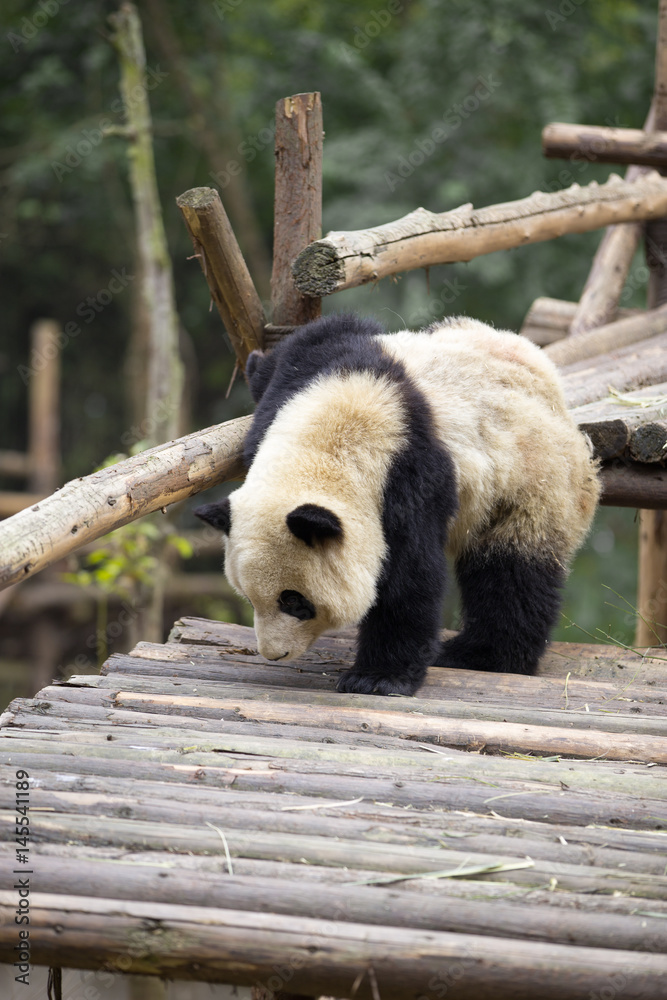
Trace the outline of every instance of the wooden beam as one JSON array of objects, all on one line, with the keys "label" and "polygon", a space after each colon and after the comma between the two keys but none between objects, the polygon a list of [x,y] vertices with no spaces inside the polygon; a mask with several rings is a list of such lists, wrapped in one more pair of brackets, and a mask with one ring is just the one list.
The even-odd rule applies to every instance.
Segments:
[{"label": "wooden beam", "polygon": [[[490,997],[501,1000],[540,996],[541,1000],[588,1000],[591,994],[604,996],[609,983],[622,982],[623,1000],[664,1000],[667,958],[662,954],[537,942],[471,934],[462,934],[239,910],[32,892],[31,901],[31,963],[96,968],[121,968],[128,973],[160,975],[170,979],[192,978],[194,968],[198,980],[251,986],[258,981],[286,985],[302,994],[345,996],[355,982],[357,1000],[399,1000],[433,992],[433,983],[448,985],[459,1000]],[[15,930],[16,890],[0,890],[0,958],[7,963],[15,962]],[[141,946],[128,949],[127,941],[139,941]]]},{"label": "wooden beam", "polygon": [[[596,253],[569,331],[573,337],[588,330],[605,325],[617,318],[619,303],[636,249],[643,234],[643,225],[637,221],[610,226],[606,229]],[[625,180],[634,182],[647,172],[648,168],[632,165],[625,172]],[[650,131],[653,127],[655,114],[653,103],[644,124],[644,131]]]},{"label": "wooden beam", "polygon": [[366,230],[331,233],[304,249],[295,260],[292,269],[297,287],[306,294],[324,295],[360,285],[405,270],[467,260],[499,250],[551,239],[566,233],[585,232],[611,224],[659,217],[667,212],[667,182],[652,173],[631,184],[613,175],[602,186],[594,182],[585,187],[576,186],[552,193],[536,192],[528,198],[475,210],[469,203],[447,213],[435,214],[421,208],[394,222]]},{"label": "wooden beam", "polygon": [[580,429],[590,437],[596,456],[602,461],[623,457],[646,463],[665,460],[663,425],[667,416],[667,382],[632,392],[632,398],[616,399],[610,397],[576,407],[570,411]]},{"label": "wooden beam", "polygon": [[142,516],[177,502],[219,483],[243,477],[242,447],[251,417],[242,417],[181,438],[141,453],[124,461],[67,484],[51,496],[16,514],[0,525],[0,590],[49,566],[82,545]]},{"label": "wooden beam", "polygon": [[554,363],[562,367],[622,348],[667,332],[667,307],[641,312],[605,325],[582,332],[575,336],[570,336],[544,347],[545,352]]},{"label": "wooden beam", "polygon": [[210,290],[211,296],[217,307],[242,370],[251,351],[263,348],[266,319],[262,305],[219,195],[216,189],[201,187],[188,190],[176,199]]},{"label": "wooden beam", "polygon": [[667,332],[596,357],[576,362],[562,368],[561,373],[567,405],[571,408],[606,398],[610,387],[620,394],[667,380]]},{"label": "wooden beam", "polygon": [[323,131],[321,96],[315,92],[296,95],[279,100],[276,105],[275,154],[276,158],[274,232],[272,286],[272,322],[276,325],[299,325],[321,316],[321,302],[318,296],[304,295],[295,285],[291,271],[292,262],[299,252],[321,236],[322,196],[322,153]]},{"label": "wooden beam", "polygon": [[551,123],[544,128],[542,134],[542,152],[545,157],[567,159],[580,162],[606,163],[640,165],[657,168],[667,168],[667,131],[647,131],[640,129],[618,128],[559,123]]},{"label": "wooden beam", "polygon": [[[519,332],[524,336],[540,346],[546,346],[561,340],[567,336],[579,307],[579,303],[542,296],[534,300],[526,316]],[[623,319],[643,313],[640,309],[618,308],[611,319]],[[616,227],[611,227],[608,231],[613,231],[627,224]]]},{"label": "wooden beam", "polygon": [[31,345],[32,373],[28,386],[28,459],[30,471],[27,485],[32,492],[44,495],[56,489],[60,475],[60,344],[62,337],[59,323],[51,319],[39,319],[31,327]]},{"label": "wooden beam", "polygon": [[[614,463],[601,469],[600,478],[602,486],[601,505],[620,507],[643,508],[655,512],[667,511],[667,470],[660,466],[653,465],[627,464]],[[649,641],[642,645],[656,645],[656,635],[651,631],[648,636]]]}]

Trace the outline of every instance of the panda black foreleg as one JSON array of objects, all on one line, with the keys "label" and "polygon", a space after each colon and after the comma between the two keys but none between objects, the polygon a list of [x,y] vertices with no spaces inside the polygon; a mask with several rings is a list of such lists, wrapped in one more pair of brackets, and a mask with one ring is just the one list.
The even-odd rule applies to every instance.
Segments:
[{"label": "panda black foreleg", "polygon": [[540,554],[526,555],[514,549],[497,545],[481,551],[468,552],[457,560],[456,571],[462,598],[464,627],[458,636],[442,644],[436,662],[437,666],[530,674],[535,672],[539,659],[544,652],[550,631],[557,621],[561,601],[560,594],[565,578],[564,568],[554,557]]},{"label": "panda black foreleg", "polygon": [[386,695],[394,693],[412,695],[424,681],[427,667],[433,664],[438,653],[440,625],[446,578],[446,563],[441,551],[436,549],[430,553],[426,564],[405,554],[405,558],[399,561],[400,571],[385,573],[376,602],[359,625],[357,654],[353,668],[343,674],[338,684],[338,691]]}]

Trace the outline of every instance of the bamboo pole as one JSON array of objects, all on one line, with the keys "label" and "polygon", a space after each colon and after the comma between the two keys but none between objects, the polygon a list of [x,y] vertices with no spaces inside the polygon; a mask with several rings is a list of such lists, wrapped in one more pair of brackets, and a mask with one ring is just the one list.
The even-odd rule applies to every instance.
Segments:
[{"label": "bamboo pole", "polygon": [[276,160],[272,294],[272,322],[276,325],[301,325],[321,315],[321,303],[318,297],[305,296],[295,285],[291,271],[291,263],[302,249],[320,237],[322,208],[322,151],[323,131],[321,97],[318,92],[295,95],[279,100],[276,105],[276,124],[275,147]]},{"label": "bamboo pole", "polygon": [[[622,980],[625,1000],[662,1000],[667,979],[667,958],[662,955],[527,942],[482,936],[416,930],[216,908],[53,895],[36,892],[31,896],[31,955],[33,963],[74,967],[120,966],[124,971],[189,979],[196,964],[199,979],[251,985],[259,981],[278,991],[281,986],[316,996],[326,991],[337,996],[348,996],[356,981],[359,1000],[401,1000],[433,989],[433,983],[448,984],[448,993],[457,1000],[526,1000],[538,994],[542,1000],[590,1000],[590,995],[605,989],[614,975]],[[7,962],[15,960],[14,891],[1,891],[0,957]]]},{"label": "bamboo pole", "polygon": [[217,191],[211,188],[201,187],[187,191],[176,199],[210,290],[211,296],[216,305],[242,370],[251,351],[264,347],[264,328],[266,321],[263,308],[230,223]]},{"label": "bamboo pole", "polygon": [[438,215],[420,208],[399,220],[371,229],[349,232],[333,232],[304,249],[294,262],[292,270],[297,287],[308,295],[324,295],[366,283],[401,271],[464,260],[498,250],[550,239],[567,233],[588,231],[611,224],[660,217],[667,212],[667,182],[651,173],[631,184],[614,175],[602,186],[594,182],[585,187],[574,185],[567,189],[551,193],[537,192],[525,199],[475,210],[470,204]]},{"label": "bamboo pole", "polygon": [[243,477],[242,449],[244,438],[251,418],[243,417],[187,436],[144,452],[124,461],[67,484],[54,494],[29,509],[23,510],[0,525],[0,589],[33,575],[85,544],[128,522],[181,500],[218,483]]}]

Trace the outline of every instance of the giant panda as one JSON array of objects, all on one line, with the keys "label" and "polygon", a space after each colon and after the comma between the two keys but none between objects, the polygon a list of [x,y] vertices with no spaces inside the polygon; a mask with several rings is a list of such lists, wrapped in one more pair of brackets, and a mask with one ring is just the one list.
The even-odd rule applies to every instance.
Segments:
[{"label": "giant panda", "polygon": [[[256,410],[245,444],[246,481],[227,499],[200,507],[195,514],[224,532],[225,572],[232,586],[252,603],[259,654],[270,660],[295,660],[326,630],[359,625],[355,664],[339,679],[338,691],[383,694],[413,694],[423,682],[428,665],[533,674],[559,612],[560,594],[572,556],[588,531],[600,490],[589,444],[568,413],[555,368],[539,348],[518,334],[499,331],[471,318],[451,318],[420,331],[388,334],[374,321],[352,315],[333,315],[311,322],[281,341],[271,353],[252,352],[246,371]],[[452,558],[461,593],[463,629],[443,644],[439,635],[448,554]]]}]

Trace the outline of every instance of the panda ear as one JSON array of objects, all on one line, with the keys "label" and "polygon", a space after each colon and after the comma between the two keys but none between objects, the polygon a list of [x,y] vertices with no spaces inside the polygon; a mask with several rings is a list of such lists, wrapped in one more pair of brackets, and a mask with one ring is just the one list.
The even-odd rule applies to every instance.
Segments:
[{"label": "panda ear", "polygon": [[194,510],[194,514],[199,518],[228,535],[231,527],[231,510],[228,496],[221,501],[208,504],[199,507]]},{"label": "panda ear", "polygon": [[289,513],[286,518],[288,528],[296,537],[304,541],[308,546],[312,547],[315,540],[320,541],[333,538],[340,538],[343,533],[342,525],[337,515],[328,509],[315,504],[303,504]]},{"label": "panda ear", "polygon": [[269,382],[275,366],[275,359],[272,354],[267,354],[261,350],[254,350],[249,355],[246,362],[245,372],[251,394],[255,403],[260,401]]}]

